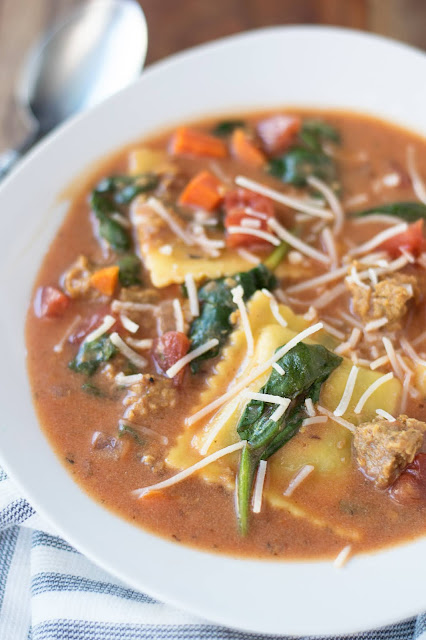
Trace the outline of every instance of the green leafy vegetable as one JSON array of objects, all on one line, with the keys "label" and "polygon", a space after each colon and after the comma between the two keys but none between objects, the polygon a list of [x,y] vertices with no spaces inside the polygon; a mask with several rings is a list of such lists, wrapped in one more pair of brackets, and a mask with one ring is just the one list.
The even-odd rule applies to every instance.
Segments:
[{"label": "green leafy vegetable", "polygon": [[220,350],[233,328],[230,321],[230,316],[237,308],[232,299],[231,290],[238,285],[242,286],[244,293],[244,300],[248,300],[257,290],[264,288],[270,290],[276,287],[276,278],[266,266],[261,264],[246,272],[242,272],[232,276],[209,281],[199,289],[198,294],[201,305],[201,315],[192,322],[189,336],[191,340],[191,351],[212,338],[218,338],[219,344],[215,347],[191,362],[191,368],[194,373],[198,371],[201,361],[215,357],[219,354]]},{"label": "green leafy vegetable", "polygon": [[105,395],[103,391],[98,387],[92,383],[88,382],[82,384],[81,389],[85,392],[91,395],[98,397],[105,397]]},{"label": "green leafy vegetable", "polygon": [[145,443],[136,429],[128,425],[120,423],[118,429],[118,437],[120,438],[127,434],[131,436],[136,442],[138,445],[143,446]]},{"label": "green leafy vegetable", "polygon": [[92,192],[91,203],[94,213],[99,222],[99,234],[103,238],[110,244],[113,249],[119,252],[127,251],[131,245],[131,240],[129,231],[113,218],[112,214],[118,211],[125,212],[119,208],[129,204],[136,195],[147,192],[153,189],[157,186],[159,179],[156,174],[147,173],[136,176],[118,175],[109,177],[102,180]]},{"label": "green leafy vegetable", "polygon": [[341,139],[340,134],[335,127],[321,120],[304,120],[299,136],[300,139],[307,148],[317,151],[322,151],[324,142],[329,141],[339,145]]},{"label": "green leafy vegetable", "polygon": [[139,258],[133,254],[128,255],[124,256],[118,261],[119,271],[119,281],[122,286],[127,287],[141,284],[141,279],[140,275],[141,271],[141,264]]},{"label": "green leafy vegetable", "polygon": [[274,176],[287,183],[302,187],[307,185],[307,177],[313,175],[331,185],[337,182],[337,174],[335,165],[332,158],[321,151],[299,147],[294,147],[280,157],[272,158],[268,163],[268,171]]},{"label": "green leafy vegetable", "polygon": [[116,355],[116,349],[108,336],[105,335],[89,343],[84,342],[82,343],[76,356],[68,365],[71,370],[91,377],[97,370],[100,364],[109,360]]},{"label": "green leafy vegetable", "polygon": [[222,121],[216,124],[212,131],[213,135],[221,137],[226,137],[232,134],[235,129],[240,128],[244,128],[246,123],[242,120],[234,119],[236,120],[228,120]]},{"label": "green leafy vegetable", "polygon": [[408,222],[414,222],[420,219],[426,219],[426,205],[418,202],[395,202],[390,204],[379,205],[373,208],[356,213],[355,216],[366,216],[376,214],[384,214],[398,217]]},{"label": "green leafy vegetable", "polygon": [[237,428],[240,437],[248,442],[242,453],[238,479],[238,510],[240,529],[243,534],[247,533],[250,500],[253,481],[260,459],[266,460],[290,440],[297,432],[305,415],[304,400],[309,397],[314,403],[318,402],[322,384],[342,361],[342,358],[329,351],[321,345],[309,345],[300,343],[278,360],[278,364],[287,372],[283,376],[273,369],[269,379],[259,392],[290,399],[291,403],[283,416],[276,421],[270,419],[277,408],[276,404],[268,403],[258,400],[251,400],[246,406]]}]

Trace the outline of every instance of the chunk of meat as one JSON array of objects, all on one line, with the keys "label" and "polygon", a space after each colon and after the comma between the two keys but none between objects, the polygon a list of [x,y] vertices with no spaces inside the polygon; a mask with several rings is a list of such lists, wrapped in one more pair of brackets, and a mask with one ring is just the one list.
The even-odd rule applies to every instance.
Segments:
[{"label": "chunk of meat", "polygon": [[34,309],[37,317],[44,318],[53,318],[62,316],[70,303],[70,299],[61,291],[55,287],[49,286],[39,287],[37,291],[34,303]]},{"label": "chunk of meat", "polygon": [[369,286],[362,286],[358,283],[350,279],[345,280],[352,295],[352,303],[354,311],[365,321],[386,317],[388,319],[387,330],[392,323],[395,327],[408,311],[409,303],[414,302],[420,296],[416,276],[397,273],[378,282],[375,287]]},{"label": "chunk of meat", "polygon": [[393,499],[400,504],[417,505],[426,506],[426,453],[420,453],[415,456],[414,460],[397,479],[390,490],[390,494]]},{"label": "chunk of meat", "polygon": [[379,419],[359,425],[355,431],[354,440],[354,446],[358,464],[367,477],[374,481],[375,485],[383,490],[391,485],[408,465],[413,462],[415,456],[421,449],[426,431],[426,423],[410,418],[405,415],[400,415],[395,421],[391,422],[385,419]]},{"label": "chunk of meat", "polygon": [[172,408],[176,405],[177,399],[177,391],[172,380],[162,377],[144,373],[142,381],[132,385],[123,401],[123,403],[127,408],[123,417],[136,423],[141,419],[143,419],[155,412],[168,408]]},{"label": "chunk of meat", "polygon": [[63,275],[62,281],[65,291],[71,298],[86,297],[96,297],[100,293],[92,289],[90,280],[92,273],[89,263],[88,258],[81,254]]}]

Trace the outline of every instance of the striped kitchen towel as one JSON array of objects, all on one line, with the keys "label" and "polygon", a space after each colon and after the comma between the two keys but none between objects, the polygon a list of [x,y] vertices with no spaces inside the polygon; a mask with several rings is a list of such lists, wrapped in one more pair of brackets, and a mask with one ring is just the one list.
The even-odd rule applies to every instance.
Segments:
[{"label": "striped kitchen towel", "polygon": [[[216,626],[166,605],[128,587],[100,569],[56,535],[19,493],[7,475],[0,468],[0,640],[202,640],[253,640],[272,637],[240,632]],[[426,640],[426,614],[384,629],[352,636],[353,639],[390,640]]]}]

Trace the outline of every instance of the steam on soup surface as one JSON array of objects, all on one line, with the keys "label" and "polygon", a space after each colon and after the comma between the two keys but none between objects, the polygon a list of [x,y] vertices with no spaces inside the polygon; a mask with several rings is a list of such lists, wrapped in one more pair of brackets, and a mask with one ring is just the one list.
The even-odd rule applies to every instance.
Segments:
[{"label": "steam on soup surface", "polygon": [[51,443],[78,483],[103,504],[145,528],[183,543],[227,553],[263,557],[299,558],[333,556],[377,548],[425,533],[426,508],[426,358],[425,305],[426,247],[424,238],[426,158],[425,140],[381,121],[348,113],[285,110],[191,124],[135,144],[101,163],[74,195],[71,209],[41,266],[27,320],[28,366],[37,413]]}]

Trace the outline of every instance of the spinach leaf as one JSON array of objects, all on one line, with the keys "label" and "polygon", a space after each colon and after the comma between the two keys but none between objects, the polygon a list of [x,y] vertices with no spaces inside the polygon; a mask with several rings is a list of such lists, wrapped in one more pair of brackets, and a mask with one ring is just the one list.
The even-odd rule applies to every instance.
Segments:
[{"label": "spinach leaf", "polygon": [[199,289],[198,294],[201,305],[201,315],[193,321],[190,328],[191,350],[195,349],[211,338],[218,338],[219,344],[215,347],[191,362],[192,373],[198,372],[201,360],[209,359],[217,356],[233,328],[230,321],[230,316],[237,308],[232,299],[231,289],[239,285],[243,286],[244,300],[248,300],[257,290],[264,288],[270,290],[276,287],[276,278],[265,265],[261,264],[246,272],[242,272],[232,276],[209,281]]},{"label": "spinach leaf", "polygon": [[76,356],[69,364],[69,368],[75,372],[85,374],[83,375],[91,376],[96,372],[100,364],[109,360],[116,355],[117,350],[108,336],[104,335],[97,339],[89,343],[84,342],[82,343]]},{"label": "spinach leaf", "polygon": [[276,158],[272,158],[268,163],[268,169],[269,173],[286,183],[301,187],[306,186],[306,181],[307,177],[313,175],[331,185],[337,182],[337,174],[335,165],[332,158],[321,151],[299,147],[294,147],[281,156]]},{"label": "spinach leaf", "polygon": [[136,429],[128,425],[120,423],[118,429],[118,437],[120,438],[124,436],[126,434],[130,435],[135,441],[138,445],[143,446],[145,443]]},{"label": "spinach leaf", "polygon": [[135,196],[141,193],[147,192],[153,189],[157,186],[159,179],[156,174],[147,173],[135,176],[119,175],[109,177],[102,180],[92,192],[91,201],[91,205],[94,213],[99,222],[99,234],[103,238],[110,244],[113,249],[119,252],[127,251],[131,245],[131,239],[129,231],[117,222],[111,215],[122,207],[128,205]]},{"label": "spinach leaf", "polygon": [[125,256],[118,260],[119,272],[119,282],[123,287],[127,287],[141,284],[141,279],[140,275],[141,269],[141,264],[139,259],[135,254],[130,254]]},{"label": "spinach leaf", "polygon": [[329,141],[338,144],[341,142],[340,134],[336,128],[326,122],[319,120],[311,119],[303,122],[299,137],[303,144],[308,148],[317,151],[322,151],[324,142]]},{"label": "spinach leaf", "polygon": [[217,123],[212,130],[212,134],[216,136],[222,137],[226,137],[232,134],[235,129],[240,128],[244,128],[246,125],[243,120],[234,119],[232,120],[225,120]]},{"label": "spinach leaf", "polygon": [[414,222],[420,219],[426,219],[426,205],[419,202],[395,202],[390,204],[378,205],[370,209],[358,212],[354,216],[366,216],[376,214],[384,214],[399,217],[407,222]]},{"label": "spinach leaf", "polygon": [[250,499],[253,481],[260,459],[266,460],[290,440],[298,431],[305,415],[304,402],[309,396],[314,402],[318,402],[322,384],[342,361],[342,358],[329,351],[321,345],[310,345],[299,343],[277,361],[286,373],[283,377],[273,368],[269,379],[259,392],[288,398],[292,401],[283,416],[276,421],[272,420],[272,415],[278,406],[258,400],[252,400],[247,404],[239,422],[237,430],[241,438],[248,441],[241,458],[238,478],[238,510],[240,529],[243,534],[247,533]]}]

